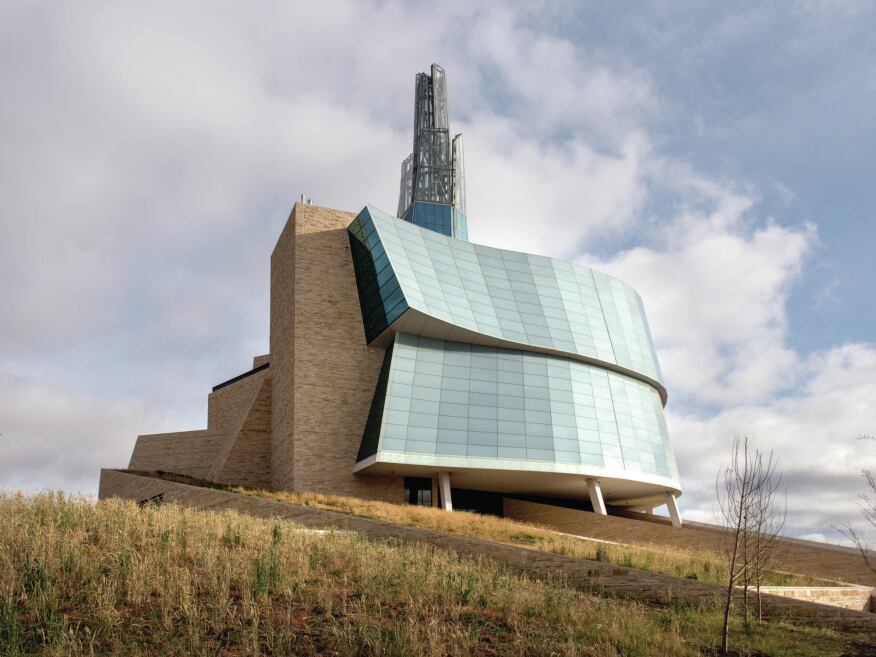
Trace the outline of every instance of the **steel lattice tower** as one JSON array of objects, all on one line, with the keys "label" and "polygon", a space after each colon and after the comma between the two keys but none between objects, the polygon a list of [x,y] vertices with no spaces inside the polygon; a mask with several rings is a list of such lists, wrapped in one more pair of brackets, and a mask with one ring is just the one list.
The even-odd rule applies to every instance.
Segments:
[{"label": "steel lattice tower", "polygon": [[416,75],[413,151],[402,163],[398,216],[417,225],[460,239],[467,239],[463,147],[462,135],[458,134],[450,140],[446,74],[438,64],[431,64],[431,74],[421,73]]}]

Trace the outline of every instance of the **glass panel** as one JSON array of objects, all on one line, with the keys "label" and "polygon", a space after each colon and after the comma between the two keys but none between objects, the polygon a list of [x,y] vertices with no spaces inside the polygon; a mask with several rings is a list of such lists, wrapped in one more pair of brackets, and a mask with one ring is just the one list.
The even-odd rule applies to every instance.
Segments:
[{"label": "glass panel", "polygon": [[[511,341],[576,353],[620,365],[660,382],[661,374],[640,297],[632,288],[606,274],[562,261],[471,244],[439,234],[450,235],[452,222],[450,205],[414,203],[405,222],[369,207],[350,226],[351,243],[368,339],[372,340],[413,303],[418,310],[468,329]],[[382,269],[388,261],[390,270],[407,272],[401,280]],[[384,308],[375,310],[375,289],[379,289]],[[382,235],[392,235],[392,240],[381,240]]]},{"label": "glass panel", "polygon": [[[438,465],[442,456],[509,459],[570,465],[590,464],[678,478],[657,390],[645,383],[586,363],[563,357],[452,342],[398,333],[389,371],[380,449],[397,450],[432,458]],[[475,380],[497,374],[516,376],[524,385]]]}]

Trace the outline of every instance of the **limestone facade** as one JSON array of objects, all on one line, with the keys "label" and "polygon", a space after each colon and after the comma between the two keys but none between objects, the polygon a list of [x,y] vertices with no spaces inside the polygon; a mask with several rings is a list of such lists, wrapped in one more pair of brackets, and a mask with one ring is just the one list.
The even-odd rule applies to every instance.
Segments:
[{"label": "limestone facade", "polygon": [[294,207],[271,256],[270,353],[253,357],[253,371],[219,386],[208,396],[208,427],[204,430],[139,436],[128,467],[133,470],[178,473],[223,484],[336,494],[398,502],[403,500],[403,477],[354,475],[352,471],[385,350],[366,345],[347,231],[354,214],[300,203]]}]

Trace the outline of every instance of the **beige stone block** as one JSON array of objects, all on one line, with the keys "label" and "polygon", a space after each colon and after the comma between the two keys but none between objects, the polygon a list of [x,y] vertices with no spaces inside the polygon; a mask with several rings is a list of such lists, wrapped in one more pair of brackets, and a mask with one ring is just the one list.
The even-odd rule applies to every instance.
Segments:
[{"label": "beige stone block", "polygon": [[[365,339],[346,227],[354,219],[354,214],[297,204],[272,257],[272,305],[271,364],[275,387],[272,415],[274,485],[296,491],[315,491],[381,499],[401,500],[403,489],[401,478],[366,478],[352,473],[383,357],[383,349],[368,348]],[[291,467],[283,461],[291,456],[293,463]]]},{"label": "beige stone block", "polygon": [[227,484],[258,488],[269,488],[271,484],[271,396],[272,382],[270,378],[265,378],[262,382],[257,395],[250,408],[241,426],[222,459],[218,461],[211,476],[211,480]]},{"label": "beige stone block", "polygon": [[204,431],[188,431],[172,433],[138,436],[128,468],[136,470],[176,472],[198,478],[205,478],[209,476],[210,469],[226,439],[225,435]]},{"label": "beige stone block", "polygon": [[131,462],[131,468],[175,472],[217,482],[299,491],[313,490],[400,502],[403,493],[402,478],[357,476],[352,473],[385,351],[366,346],[347,229],[355,214],[296,203],[271,255],[270,353],[253,358],[253,368],[270,362],[270,367],[211,393],[208,397],[208,430],[139,438]]}]

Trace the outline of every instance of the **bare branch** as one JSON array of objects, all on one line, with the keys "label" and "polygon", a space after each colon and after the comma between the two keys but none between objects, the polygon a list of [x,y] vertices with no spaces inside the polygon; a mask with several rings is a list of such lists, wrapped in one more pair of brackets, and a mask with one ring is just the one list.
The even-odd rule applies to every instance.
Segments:
[{"label": "bare branch", "polygon": [[750,618],[750,589],[755,587],[757,595],[758,619],[762,618],[762,610],[760,590],[765,574],[775,569],[782,559],[779,539],[784,527],[786,515],[786,504],[780,506],[778,502],[781,479],[774,453],[764,454],[755,448],[749,436],[736,437],[731,442],[730,464],[720,470],[716,482],[717,508],[720,522],[726,526],[725,541],[728,569],[722,632],[722,647],[725,653],[728,647],[729,619],[733,601],[734,588],[741,587],[744,617],[747,624]]},{"label": "bare branch", "polygon": [[[860,501],[861,515],[871,528],[876,529],[876,475],[871,469],[861,468],[860,472],[865,484],[866,491],[860,495]],[[876,574],[876,558],[866,542],[863,532],[854,528],[851,524],[847,524],[839,530],[856,546],[868,568]],[[871,440],[876,441],[876,436],[865,434],[857,436],[857,440]]]}]

